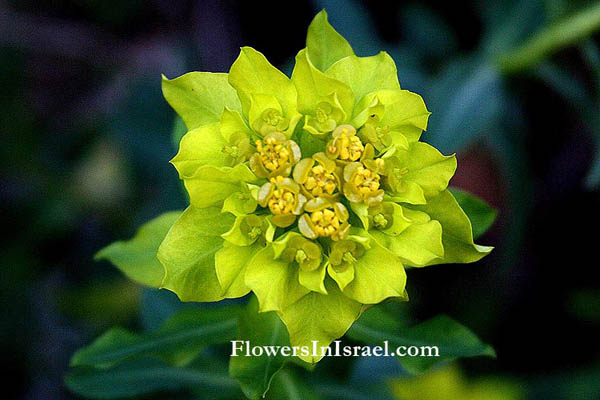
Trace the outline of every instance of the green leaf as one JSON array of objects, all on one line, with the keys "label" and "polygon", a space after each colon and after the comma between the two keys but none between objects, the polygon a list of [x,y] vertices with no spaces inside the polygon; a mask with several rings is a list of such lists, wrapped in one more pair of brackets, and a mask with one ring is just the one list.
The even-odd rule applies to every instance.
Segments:
[{"label": "green leaf", "polygon": [[481,136],[486,134],[492,129],[496,129],[507,105],[505,92],[502,79],[497,69],[478,57],[467,60],[460,59],[451,63],[438,74],[438,78],[432,82],[429,97],[430,101],[429,105],[434,112],[429,122],[430,128],[427,137],[427,142],[444,152],[454,152],[464,148]]},{"label": "green leaf", "polygon": [[273,248],[269,245],[258,252],[251,260],[245,272],[245,283],[255,294],[259,300],[260,312],[274,311],[282,309],[288,305],[293,303],[311,291],[300,284],[298,274],[299,265],[286,262],[279,259],[275,260]]},{"label": "green leaf", "polygon": [[199,208],[221,205],[223,201],[233,193],[238,192],[242,189],[241,183],[257,183],[261,182],[245,164],[240,164],[233,167],[218,167],[209,165],[201,166],[190,176],[184,178],[184,184],[189,195],[191,204]]},{"label": "green leaf", "polygon": [[229,398],[238,398],[241,394],[235,381],[227,376],[225,371],[217,370],[215,361],[211,362],[210,369],[206,368],[201,370],[187,367],[183,368],[170,366],[159,360],[142,358],[129,360],[111,369],[98,369],[87,367],[76,368],[69,372],[65,379],[66,386],[74,393],[80,396],[93,399],[118,399],[141,396],[156,392],[178,392],[182,390],[195,391],[201,390],[203,396],[208,396],[212,399]]},{"label": "green leaf", "polygon": [[398,132],[405,136],[409,142],[414,142],[418,141],[423,131],[427,129],[428,120],[431,114],[428,110],[421,96],[407,90],[381,90],[367,95],[357,104],[353,117],[355,117],[372,104],[376,96],[384,108],[383,116],[381,119],[381,126],[385,126],[389,128],[392,133]]},{"label": "green leaf", "polygon": [[220,133],[220,123],[205,125],[189,131],[181,140],[178,153],[170,162],[174,165],[178,172],[181,179],[184,179],[194,175],[198,168],[203,165],[224,166],[227,155],[223,150],[224,146],[228,144]]},{"label": "green leaf", "polygon": [[299,280],[300,284],[312,291],[321,292],[319,293],[327,294],[327,292],[324,285],[324,281],[326,272],[326,264],[322,263],[318,268],[312,271],[308,271],[301,269],[299,271]]},{"label": "green leaf", "polygon": [[175,223],[159,247],[158,256],[166,271],[161,287],[173,291],[183,301],[217,301],[223,298],[224,294],[217,278],[215,267],[215,253],[222,247],[224,239],[220,236],[230,228],[234,221],[234,217],[226,213],[221,213],[219,208],[212,207],[203,209],[189,206]]},{"label": "green leaf", "polygon": [[455,155],[445,156],[433,147],[423,142],[414,142],[410,144],[408,151],[399,150],[394,153],[400,167],[406,168],[407,172],[403,175],[401,179],[415,183],[422,189],[426,198],[434,197],[446,188],[456,169],[457,164]]},{"label": "green leaf", "polygon": [[238,217],[253,213],[256,210],[257,204],[256,196],[258,191],[258,187],[251,185],[242,185],[239,192],[233,193],[224,200],[222,210],[223,213],[228,212]]},{"label": "green leaf", "polygon": [[357,104],[366,95],[373,92],[381,90],[400,90],[400,86],[398,79],[396,66],[392,58],[385,51],[370,57],[365,57],[349,56],[338,61],[334,64],[326,71],[326,75],[330,76],[342,82],[352,89]]},{"label": "green leaf", "polygon": [[312,157],[315,153],[324,151],[325,149],[326,142],[305,130],[302,130],[297,133],[297,142],[300,147],[302,151],[302,157],[307,158]]},{"label": "green leaf", "polygon": [[314,18],[308,28],[306,44],[308,55],[315,66],[321,71],[325,71],[338,60],[355,54],[348,42],[329,24],[327,12],[322,9]]},{"label": "green leaf", "polygon": [[[362,318],[354,324],[348,333],[348,337],[361,342],[381,344],[388,340],[390,353],[395,352],[399,346],[436,346],[439,350],[439,357],[398,357],[401,364],[409,373],[421,373],[429,369],[437,363],[448,362],[455,359],[464,357],[487,356],[495,357],[495,352],[491,347],[483,342],[467,328],[446,316],[441,315],[419,324],[411,327],[404,326],[398,329],[397,324],[371,324],[368,318]],[[365,312],[365,317],[373,311]],[[387,328],[395,325],[396,329]]]},{"label": "green leaf", "polygon": [[318,400],[322,398],[316,394],[312,387],[307,380],[300,377],[292,370],[288,368],[285,368],[278,373],[274,378],[269,392],[266,397],[268,399],[278,400],[282,399],[297,400]]},{"label": "green leaf", "polygon": [[417,223],[412,223],[397,236],[391,236],[382,231],[373,230],[369,232],[377,242],[400,258],[401,261],[408,265],[418,267],[426,265],[434,260],[442,259],[444,255],[444,251],[442,239],[442,227],[438,221],[431,220],[427,217],[428,221]]},{"label": "green leaf", "polygon": [[375,241],[371,239],[370,248],[366,249],[364,255],[358,259],[354,265],[354,279],[343,289],[343,293],[347,296],[363,304],[376,304],[390,297],[405,297],[406,274],[403,265],[398,257]]},{"label": "green leaf", "polygon": [[402,183],[402,190],[399,192],[391,192],[390,194],[386,194],[383,198],[391,200],[395,202],[412,204],[419,205],[427,203],[423,189],[416,183],[409,180],[404,180]]},{"label": "green leaf", "polygon": [[173,144],[173,148],[176,150],[179,148],[180,142],[182,138],[188,131],[183,120],[179,116],[175,116],[173,123],[171,134],[171,139]]},{"label": "green leaf", "polygon": [[444,247],[444,257],[442,260],[436,259],[427,265],[443,263],[468,263],[477,261],[492,251],[493,247],[485,246],[474,244],[471,222],[450,192],[451,191],[445,190],[435,197],[429,199],[426,205],[418,206],[406,206],[426,213],[433,219],[439,221],[442,226],[442,239]]},{"label": "green leaf", "polygon": [[296,89],[288,77],[272,65],[268,61],[263,54],[250,47],[242,47],[238,57],[231,67],[229,75],[229,82],[236,89],[242,104],[243,112],[247,118],[249,115],[253,94],[262,94],[275,96],[282,108],[284,116],[289,117],[296,113]]},{"label": "green leaf", "polygon": [[87,347],[79,350],[74,354],[71,360],[71,366],[90,366],[98,368],[109,368],[127,359],[143,356],[150,356],[157,357],[176,364],[185,364],[197,355],[202,348],[212,344],[227,342],[235,337],[239,309],[236,305],[216,308],[204,309],[186,309],[179,312],[164,322],[158,331],[140,334],[136,334],[121,328],[113,328],[106,332]]},{"label": "green leaf", "polygon": [[518,47],[501,55],[497,61],[499,68],[503,73],[508,74],[520,72],[538,64],[544,59],[560,49],[583,39],[600,29],[600,3],[592,3],[589,6],[563,20],[548,26],[538,32]]},{"label": "green leaf", "polygon": [[301,113],[308,114],[313,114],[318,104],[322,102],[330,102],[333,95],[336,95],[347,117],[351,116],[352,111],[354,104],[354,96],[351,89],[345,84],[333,78],[326,75],[315,67],[309,59],[305,48],[296,55],[296,62],[291,78],[298,92],[298,109]]},{"label": "green leaf", "polygon": [[354,280],[355,272],[355,267],[351,266],[339,272],[335,270],[331,264],[327,263],[327,271],[329,276],[338,284],[339,288],[343,291],[349,283],[350,283]]},{"label": "green leaf", "polygon": [[225,241],[223,247],[215,253],[215,264],[217,277],[221,286],[224,291],[224,297],[229,298],[235,298],[244,296],[251,291],[245,284],[245,272],[249,263],[252,258],[263,246],[257,243],[247,246],[237,246]]},{"label": "green leaf", "polygon": [[175,221],[181,215],[181,211],[173,211],[162,214],[143,225],[132,239],[125,241],[118,241],[113,243],[99,251],[95,256],[96,261],[104,259],[109,261],[125,274],[129,278],[143,285],[154,287],[159,287],[164,277],[164,269],[158,260],[156,255],[160,244]]},{"label": "green leaf", "polygon": [[224,73],[196,72],[191,72],[171,80],[162,75],[162,89],[164,97],[171,106],[184,121],[189,130],[211,123],[219,122],[222,112],[226,106],[235,110],[242,110],[235,90],[228,82],[228,75]]},{"label": "green leaf", "polygon": [[459,205],[467,215],[472,225],[474,239],[476,239],[486,232],[493,224],[497,216],[497,210],[488,205],[485,201],[465,191],[454,188],[449,188]]},{"label": "green leaf", "polygon": [[290,337],[291,346],[307,346],[309,354],[300,352],[299,356],[304,362],[317,363],[322,357],[321,355],[311,355],[314,340],[317,344],[317,348],[329,346],[332,341],[341,337],[358,317],[361,311],[362,305],[343,294],[332,280],[326,279],[325,284],[328,294],[326,295],[316,292],[310,292],[295,302],[282,309],[278,314],[287,327]]},{"label": "green leaf", "polygon": [[[239,381],[244,394],[251,399],[258,399],[265,396],[275,375],[283,366],[287,359],[277,351],[277,355],[268,355],[264,353],[259,356],[246,356],[244,347],[236,356],[230,356],[229,370],[231,377]],[[237,340],[242,342],[239,346],[246,346],[246,340],[252,346],[289,346],[289,337],[285,326],[275,312],[258,313],[258,302],[253,295],[240,318]]]}]

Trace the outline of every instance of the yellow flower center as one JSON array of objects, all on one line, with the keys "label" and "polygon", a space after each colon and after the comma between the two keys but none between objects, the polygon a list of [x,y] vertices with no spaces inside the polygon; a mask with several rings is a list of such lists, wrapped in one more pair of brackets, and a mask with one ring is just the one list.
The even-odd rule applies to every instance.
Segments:
[{"label": "yellow flower center", "polygon": [[[356,187],[359,193],[365,197],[372,193],[376,192],[380,186],[380,175],[377,173],[361,165],[357,169],[352,179],[352,182]],[[380,161],[383,162],[381,159],[377,159],[376,162]]]},{"label": "yellow flower center", "polygon": [[[287,214],[292,214],[294,210],[297,203],[296,194],[284,188],[276,188],[273,192],[268,202],[268,206],[271,211],[274,215]],[[275,178],[271,178],[271,182],[275,185],[277,181]],[[279,178],[283,178],[280,176],[276,177]]]},{"label": "yellow flower center", "polygon": [[290,161],[290,151],[281,143],[271,136],[264,139],[264,143],[260,140],[256,140],[256,146],[262,163],[266,169],[272,172],[278,169]]},{"label": "yellow flower center", "polygon": [[332,236],[340,227],[341,223],[335,212],[330,208],[325,208],[325,209],[318,211],[312,213],[310,218],[313,223],[315,228],[315,232],[320,236]]},{"label": "yellow flower center", "polygon": [[343,130],[338,137],[334,141],[331,148],[327,150],[331,153],[336,153],[339,149],[339,159],[346,161],[355,161],[361,158],[365,148],[358,136],[353,135],[349,135]]},{"label": "yellow flower center", "polygon": [[336,178],[332,172],[327,172],[324,167],[320,165],[315,165],[317,166],[312,167],[304,184],[305,189],[309,191],[313,196],[319,196],[324,193],[333,194],[337,187]]}]

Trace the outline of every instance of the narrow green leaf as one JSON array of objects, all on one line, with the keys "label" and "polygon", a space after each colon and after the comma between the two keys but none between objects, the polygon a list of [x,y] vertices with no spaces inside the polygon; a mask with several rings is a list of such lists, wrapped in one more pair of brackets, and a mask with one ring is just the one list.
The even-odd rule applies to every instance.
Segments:
[{"label": "narrow green leaf", "polygon": [[345,38],[344,38],[329,24],[327,12],[323,9],[315,17],[309,26],[307,34],[306,44],[309,56],[314,65],[322,72],[326,71],[329,67],[337,61],[343,58],[354,54],[352,48]]},{"label": "narrow green leaf", "polygon": [[600,3],[594,3],[575,14],[564,19],[543,29],[520,46],[513,50],[505,53],[498,59],[498,65],[503,73],[514,73],[519,72],[536,65],[551,54],[588,36],[600,28]]},{"label": "narrow green leaf", "polygon": [[460,59],[448,64],[431,84],[430,90],[427,96],[429,106],[433,113],[429,122],[429,128],[425,140],[444,153],[455,152],[467,146],[489,131],[490,127],[496,126],[498,121],[503,115],[503,108],[506,102],[503,82],[498,71],[485,60],[476,57],[468,60]]},{"label": "narrow green leaf", "polygon": [[200,391],[205,398],[217,399],[224,398],[239,398],[240,394],[236,382],[227,376],[226,371],[216,369],[215,363],[211,361],[211,368],[201,369],[173,367],[159,360],[143,358],[128,360],[112,369],[99,369],[88,367],[79,367],[72,370],[65,378],[66,385],[73,393],[87,398],[98,399],[117,399],[140,396],[156,392],[169,392],[185,390],[191,391]]},{"label": "narrow green leaf", "polygon": [[154,287],[159,287],[164,276],[164,269],[156,256],[160,244],[175,221],[181,215],[181,211],[173,211],[162,214],[143,225],[132,239],[125,241],[117,241],[99,251],[95,256],[95,260],[108,260],[120,270],[129,278],[143,285]]},{"label": "narrow green leaf", "polygon": [[155,356],[176,364],[185,364],[197,355],[200,350],[206,346],[217,343],[225,343],[235,337],[239,310],[237,306],[228,306],[218,308],[182,310],[169,319],[156,331],[140,334],[136,334],[121,328],[115,328],[111,329],[98,338],[90,345],[76,352],[71,359],[71,366],[91,366],[99,368],[108,368],[124,360],[141,356]]},{"label": "narrow green leaf", "polygon": [[[283,366],[287,359],[279,353],[275,355],[246,356],[245,348],[235,356],[230,357],[229,371],[232,378],[238,380],[245,395],[251,399],[259,399],[265,395],[269,389],[274,376]],[[258,300],[253,296],[240,317],[239,326],[239,332],[237,338],[241,347],[246,340],[253,346],[289,346],[289,337],[285,326],[275,312],[258,313]]]},{"label": "narrow green leaf", "polygon": [[497,210],[488,205],[485,201],[465,191],[455,188],[451,188],[450,190],[460,206],[467,215],[472,225],[474,239],[476,239],[485,233],[493,224],[497,216]]},{"label": "narrow green leaf", "polygon": [[[495,352],[491,347],[483,342],[467,328],[446,316],[441,315],[414,326],[395,329],[388,327],[398,324],[371,324],[368,318],[359,319],[348,332],[348,336],[355,340],[367,343],[376,343],[381,344],[387,340],[389,344],[389,352],[395,352],[399,346],[416,346],[420,348],[424,346],[436,346],[439,350],[439,357],[398,357],[401,364],[409,373],[422,373],[438,363],[445,362],[464,357],[487,356],[495,357]],[[367,311],[364,316],[371,312]],[[393,321],[393,317],[389,316]]]}]

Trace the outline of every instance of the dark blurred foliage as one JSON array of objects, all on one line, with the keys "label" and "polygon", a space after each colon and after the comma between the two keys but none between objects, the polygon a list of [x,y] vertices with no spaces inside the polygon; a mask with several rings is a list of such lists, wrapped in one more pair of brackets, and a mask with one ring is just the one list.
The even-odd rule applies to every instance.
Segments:
[{"label": "dark blurred foliage", "polygon": [[[521,10],[501,2],[410,2],[296,1],[292,2],[124,0],[113,2],[86,0],[0,2],[0,125],[2,132],[1,163],[2,267],[2,374],[8,383],[5,397],[29,399],[72,399],[61,383],[72,353],[108,327],[117,324],[137,328],[141,290],[116,272],[108,263],[93,263],[93,254],[111,241],[130,237],[141,223],[164,211],[183,208],[186,203],[174,169],[167,163],[176,151],[170,137],[174,115],[160,94],[160,73],[173,77],[191,70],[227,71],[242,44],[259,49],[276,65],[290,71],[295,52],[303,47],[307,24],[319,9],[327,6],[332,24],[351,41],[359,55],[369,55],[383,47],[397,60],[402,87],[421,93],[433,114],[429,132],[423,136],[446,152],[458,151],[459,169],[452,183],[475,193],[499,209],[499,221],[479,242],[498,247],[490,257],[474,265],[442,266],[410,272],[411,307],[417,320],[445,312],[474,330],[497,350],[498,360],[471,360],[465,363],[471,375],[483,372],[537,379],[544,388],[598,366],[600,328],[597,309],[599,292],[595,252],[598,239],[598,191],[583,184],[595,154],[594,133],[581,115],[598,115],[600,108],[586,113],[556,86],[552,66],[591,89],[595,73],[576,46],[560,52],[547,64],[501,80],[478,67],[477,58],[506,50],[489,35],[500,26],[517,44],[547,22],[534,10],[545,9],[549,19],[566,14],[588,2],[517,2]],[[443,133],[464,128],[449,113],[462,92],[475,96],[479,87],[491,115],[476,103],[462,138]],[[507,14],[505,27],[497,16]],[[600,94],[592,89],[590,95],[597,99]]]}]

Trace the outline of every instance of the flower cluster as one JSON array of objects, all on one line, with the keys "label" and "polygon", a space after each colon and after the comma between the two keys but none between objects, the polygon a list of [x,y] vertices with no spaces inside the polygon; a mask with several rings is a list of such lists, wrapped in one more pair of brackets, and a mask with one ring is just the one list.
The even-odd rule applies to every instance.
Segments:
[{"label": "flower cluster", "polygon": [[260,52],[245,46],[227,74],[193,72],[172,80],[163,79],[163,95],[184,121],[189,131],[181,140],[179,152],[172,161],[187,189],[191,204],[172,227],[157,254],[166,271],[162,286],[177,293],[183,301],[213,301],[245,295],[251,291],[258,297],[260,312],[276,311],[288,328],[292,345],[305,345],[317,340],[322,346],[343,335],[366,306],[391,298],[407,300],[405,268],[457,262],[474,262],[490,252],[491,248],[474,244],[469,220],[447,188],[456,168],[456,157],[441,155],[435,148],[419,140],[430,114],[420,96],[400,88],[394,61],[385,52],[369,57],[357,57],[346,40],[329,25],[324,11],[317,15],[308,30],[307,47],[298,53],[291,79],[271,65]]}]

